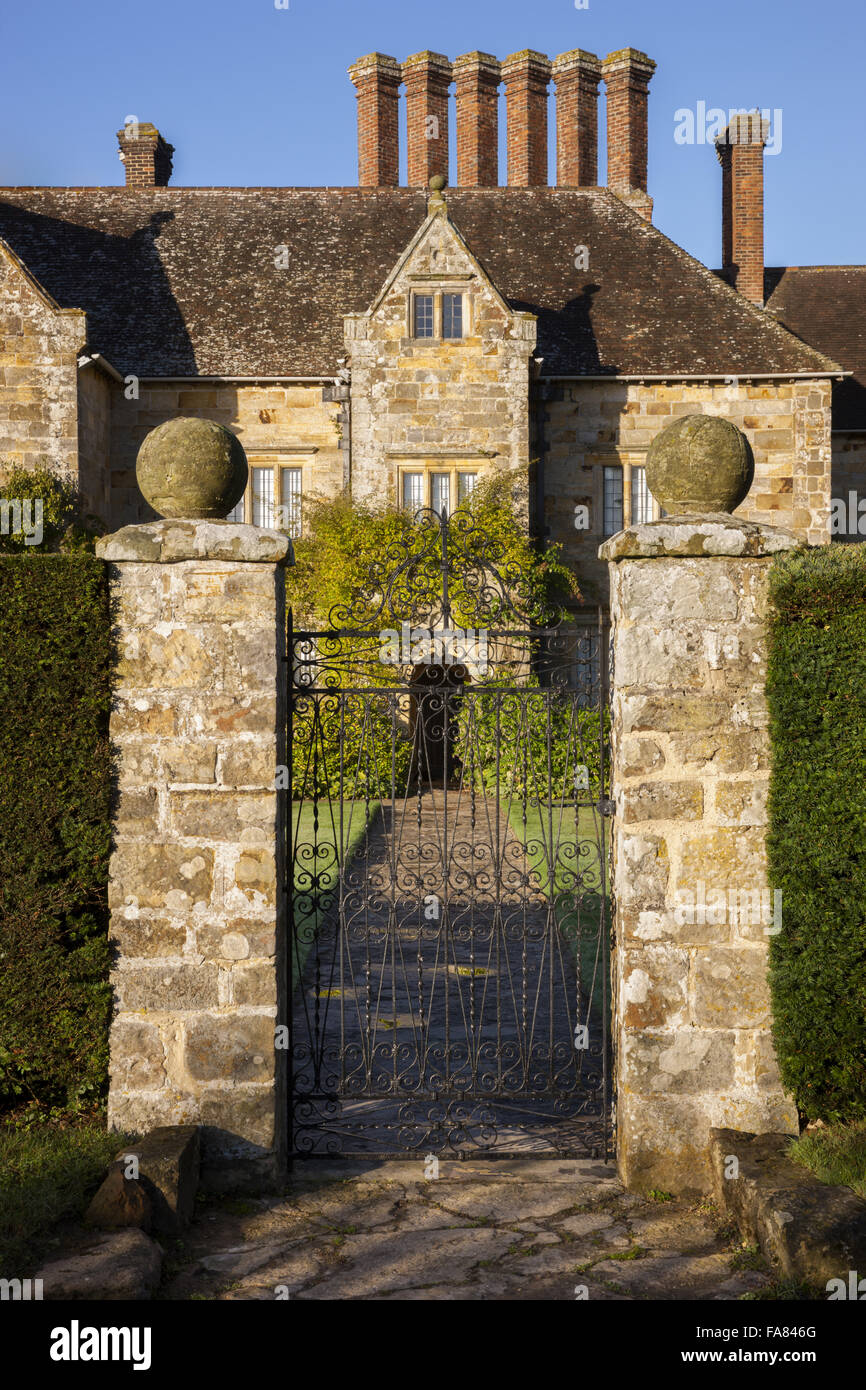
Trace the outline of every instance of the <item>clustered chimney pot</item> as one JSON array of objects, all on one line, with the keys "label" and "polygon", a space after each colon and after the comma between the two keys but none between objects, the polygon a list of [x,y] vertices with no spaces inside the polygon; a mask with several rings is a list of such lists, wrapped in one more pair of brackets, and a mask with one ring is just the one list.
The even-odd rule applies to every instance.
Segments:
[{"label": "clustered chimney pot", "polygon": [[507,111],[507,179],[509,186],[546,186],[548,182],[548,139],[547,98],[552,66],[547,56],[533,50],[523,50],[508,57],[502,65],[502,77],[505,84]]},{"label": "clustered chimney pot", "polygon": [[395,187],[399,184],[399,90],[401,79],[401,67],[393,57],[376,52],[362,57],[347,70],[356,89],[358,108],[358,153],[360,186]]},{"label": "clustered chimney pot", "polygon": [[453,69],[456,99],[457,159],[457,184],[466,187],[489,187],[498,186],[498,96],[501,79],[501,65],[493,55],[476,51],[457,57]]},{"label": "clustered chimney pot", "polygon": [[607,94],[608,187],[650,221],[652,212],[652,202],[647,193],[648,139],[648,86],[657,65],[644,53],[631,47],[608,54],[602,64]]},{"label": "clustered chimney pot", "polygon": [[601,64],[596,55],[576,48],[556,58],[552,68],[556,95],[557,149],[557,186],[596,186],[598,181],[598,87],[601,77]]},{"label": "clustered chimney pot", "polygon": [[452,65],[445,55],[424,51],[408,58],[401,69],[406,91],[408,163],[408,185],[428,187],[430,178],[438,174],[448,179],[449,167],[448,117],[449,89],[452,79]]},{"label": "clustered chimney pot", "polygon": [[501,65],[493,55],[477,51],[461,55],[452,66],[446,55],[423,50],[400,64],[388,56],[373,52],[348,69],[358,95],[359,182],[364,186],[397,186],[399,182],[398,118],[400,81],[406,89],[409,186],[427,187],[432,176],[449,177],[448,156],[449,86],[455,82],[457,118],[457,184],[464,187],[492,187],[498,184],[498,88],[505,84],[507,121],[507,179],[509,186],[542,187],[548,184],[548,87],[554,77],[557,103],[557,184],[566,187],[595,187],[598,182],[598,84],[603,75],[607,86],[609,188],[649,219],[653,206],[647,192],[647,117],[648,85],[656,66],[643,52],[627,47],[611,54],[602,62],[593,54],[577,48],[561,55],[552,64],[544,54],[528,49],[510,55]]}]

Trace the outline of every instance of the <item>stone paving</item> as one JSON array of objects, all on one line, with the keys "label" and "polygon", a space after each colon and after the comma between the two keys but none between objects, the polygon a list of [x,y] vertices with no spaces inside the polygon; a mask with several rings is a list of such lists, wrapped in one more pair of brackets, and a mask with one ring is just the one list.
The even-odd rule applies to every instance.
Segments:
[{"label": "stone paving", "polygon": [[275,1198],[223,1200],[201,1208],[183,1242],[167,1250],[167,1274],[160,1297],[173,1300],[531,1300],[733,1300],[770,1284],[769,1272],[737,1266],[757,1262],[720,1223],[711,1204],[644,1199],[624,1191],[612,1165],[590,1160],[508,1160],[440,1162],[438,1178],[426,1177],[424,1162],[298,1163],[287,1191]]}]

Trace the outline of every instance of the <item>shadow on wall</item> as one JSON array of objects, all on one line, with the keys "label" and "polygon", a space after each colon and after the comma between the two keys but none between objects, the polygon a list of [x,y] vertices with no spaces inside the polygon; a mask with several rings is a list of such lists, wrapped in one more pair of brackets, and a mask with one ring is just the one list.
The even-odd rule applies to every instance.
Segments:
[{"label": "shadow on wall", "polygon": [[[538,356],[542,358],[539,377],[533,384],[530,418],[534,505],[537,534],[562,546],[563,557],[577,574],[583,606],[608,608],[609,580],[607,563],[598,559],[598,548],[604,539],[603,487],[598,473],[607,451],[610,465],[620,462],[612,448],[621,442],[618,422],[627,402],[628,386],[616,379],[618,367],[602,361],[592,321],[593,302],[601,287],[591,282],[557,311],[528,302],[513,306],[538,315]],[[612,378],[604,387],[605,415],[597,414],[586,391],[596,385],[543,379],[550,360],[580,361],[586,375]],[[586,508],[590,521],[589,529],[577,529],[576,508]]]}]

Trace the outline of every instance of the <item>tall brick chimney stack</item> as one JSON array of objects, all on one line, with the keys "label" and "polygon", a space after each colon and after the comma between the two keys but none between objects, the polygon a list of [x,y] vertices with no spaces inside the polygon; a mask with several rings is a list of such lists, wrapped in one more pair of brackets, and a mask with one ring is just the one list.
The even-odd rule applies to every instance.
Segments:
[{"label": "tall brick chimney stack", "polygon": [[643,53],[630,47],[609,54],[601,64],[607,92],[607,179],[609,188],[650,221],[652,214],[652,201],[647,192],[648,138],[647,133],[648,86],[657,65]]},{"label": "tall brick chimney stack", "polygon": [[601,77],[601,65],[596,55],[576,48],[556,58],[552,68],[556,95],[557,150],[557,186],[596,186],[598,181],[598,87]]},{"label": "tall brick chimney stack", "polygon": [[408,158],[408,185],[428,187],[431,176],[442,175],[447,181],[449,173],[448,142],[448,113],[449,89],[452,78],[452,65],[444,55],[426,51],[408,57],[401,70],[406,90]]},{"label": "tall brick chimney stack", "polygon": [[124,164],[126,187],[138,189],[167,186],[172,172],[172,157],[175,149],[165,141],[155,126],[149,123],[140,123],[129,121],[117,134],[120,150],[120,156]]},{"label": "tall brick chimney stack", "polygon": [[501,70],[506,90],[507,116],[507,178],[509,186],[547,186],[548,141],[547,97],[552,65],[545,55],[532,50],[525,50],[507,57]]},{"label": "tall brick chimney stack", "polygon": [[393,187],[399,185],[399,88],[401,81],[401,67],[393,57],[376,52],[362,57],[347,70],[356,89],[358,105],[358,178],[360,186]]},{"label": "tall brick chimney stack", "polygon": [[497,59],[491,55],[476,51],[457,57],[453,68],[456,96],[457,154],[457,185],[468,187],[489,187],[498,185],[498,92],[501,80],[501,67]]},{"label": "tall brick chimney stack", "polygon": [[754,304],[764,305],[763,149],[769,134],[769,123],[756,111],[735,116],[724,133],[715,143],[722,170],[722,264],[733,286]]}]

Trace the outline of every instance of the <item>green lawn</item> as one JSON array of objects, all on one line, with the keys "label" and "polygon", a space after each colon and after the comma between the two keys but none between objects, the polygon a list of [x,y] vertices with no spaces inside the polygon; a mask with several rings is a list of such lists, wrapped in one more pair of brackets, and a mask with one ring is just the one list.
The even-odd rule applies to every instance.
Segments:
[{"label": "green lawn", "polygon": [[[584,984],[592,981],[593,1005],[603,1009],[607,1006],[600,936],[602,924],[608,929],[610,924],[609,904],[599,889],[603,883],[605,896],[609,890],[606,837],[603,819],[593,807],[579,807],[576,829],[573,807],[552,808],[524,807],[522,802],[514,802],[509,809],[509,820],[514,834],[527,847],[527,861],[545,893],[555,895],[557,926],[580,971]],[[590,880],[582,890],[575,891],[575,872],[587,873]],[[588,852],[581,856],[575,852],[581,846],[588,847]]]},{"label": "green lawn", "polygon": [[[294,939],[291,944],[293,988],[302,975],[317,927],[329,909],[343,869],[363,845],[367,828],[374,822],[380,806],[379,801],[325,801],[316,806],[311,802],[292,802],[292,835],[294,899]],[[311,892],[311,878],[314,874],[317,881]],[[337,846],[342,838],[342,853],[338,855]]]},{"label": "green lawn", "polygon": [[821,1181],[828,1184],[849,1186],[860,1196],[866,1199],[866,1119],[848,1124],[829,1125],[809,1131],[793,1141],[789,1152],[793,1159],[806,1167]]},{"label": "green lawn", "polygon": [[82,1216],[108,1165],[130,1136],[107,1132],[103,1115],[94,1118],[35,1122],[27,1128],[10,1120],[0,1123],[0,1278],[25,1277],[30,1269],[50,1254],[51,1229],[60,1221]]}]

